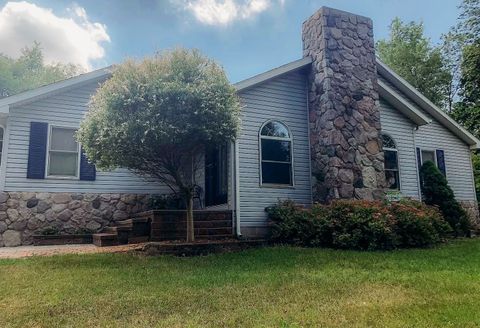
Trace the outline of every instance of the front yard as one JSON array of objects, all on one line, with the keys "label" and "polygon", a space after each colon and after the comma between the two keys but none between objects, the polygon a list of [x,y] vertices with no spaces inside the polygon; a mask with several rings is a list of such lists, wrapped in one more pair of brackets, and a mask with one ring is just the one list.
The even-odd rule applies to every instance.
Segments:
[{"label": "front yard", "polygon": [[170,257],[144,258],[121,254],[68,255],[20,260],[0,260],[0,327],[95,327],[99,326],[122,327],[203,327],[207,326],[232,327],[338,327],[480,327],[480,239],[456,241],[435,249],[386,252],[363,252],[277,247],[247,251],[240,253],[191,258],[176,258]]}]

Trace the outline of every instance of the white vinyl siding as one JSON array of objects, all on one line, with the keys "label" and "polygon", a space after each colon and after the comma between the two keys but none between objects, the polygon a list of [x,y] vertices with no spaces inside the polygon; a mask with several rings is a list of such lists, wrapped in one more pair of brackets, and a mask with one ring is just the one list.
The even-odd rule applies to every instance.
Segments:
[{"label": "white vinyl siding", "polygon": [[9,144],[8,157],[6,161],[6,172],[5,191],[66,192],[120,193],[170,193],[169,189],[157,183],[138,176],[125,169],[119,169],[109,172],[104,172],[97,170],[96,181],[83,181],[68,179],[47,178],[43,179],[26,179],[28,157],[30,122],[46,122],[53,126],[78,127],[87,110],[87,103],[97,87],[99,82],[94,82],[27,104],[11,108],[8,122]]},{"label": "white vinyl siding", "polygon": [[[433,121],[431,123],[420,127],[414,134],[415,145],[407,144],[404,146],[412,149],[413,158],[416,160],[415,147],[427,150],[433,150],[440,149],[444,151],[447,180],[459,200],[476,200],[470,150],[468,145],[442,125],[430,115],[391,84],[382,77],[378,76],[381,80],[399,93],[408,102]],[[381,118],[382,128],[389,132],[387,129],[392,129],[403,130],[403,123],[400,119],[401,113],[393,116],[391,111],[385,109],[382,103],[382,111]],[[417,179],[417,172],[413,173],[412,169],[415,164],[411,161],[407,165],[400,162],[401,175],[405,175],[404,168],[408,170],[407,174],[409,180]],[[401,142],[397,141],[398,147],[403,147]],[[407,133],[406,129],[403,133]],[[384,117],[382,120],[382,113]]]},{"label": "white vinyl siding", "polygon": [[[267,224],[265,208],[275,204],[280,200],[291,199],[301,204],[311,205],[310,151],[309,146],[306,79],[304,75],[298,72],[294,72],[279,77],[248,89],[240,93],[242,105],[242,127],[240,136],[238,140],[239,154],[240,205],[241,221],[242,227],[263,227]],[[271,120],[278,120],[288,126],[292,135],[294,186],[277,187],[269,186],[260,186],[260,176],[259,131],[263,124]]]},{"label": "white vinyl siding", "polygon": [[380,104],[380,116],[382,131],[392,137],[395,141],[398,153],[398,159],[400,179],[400,190],[402,194],[408,197],[419,198],[418,185],[418,180],[416,164],[416,159],[413,130],[415,125],[406,117],[388,103],[381,99]]}]

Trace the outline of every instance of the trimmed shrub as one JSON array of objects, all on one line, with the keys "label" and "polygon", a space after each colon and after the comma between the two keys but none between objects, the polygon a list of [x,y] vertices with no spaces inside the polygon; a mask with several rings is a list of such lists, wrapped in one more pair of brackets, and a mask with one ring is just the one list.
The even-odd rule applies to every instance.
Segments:
[{"label": "trimmed shrub", "polygon": [[397,248],[416,247],[425,247],[442,241],[451,231],[450,227],[443,219],[440,213],[436,208],[428,206],[416,201],[407,200],[392,204],[373,201],[353,201],[339,200],[327,205],[315,205],[310,209],[306,209],[297,205],[291,201],[284,201],[275,206],[266,209],[272,224],[272,238],[278,242],[310,247],[328,247],[346,249],[373,250],[388,250]]},{"label": "trimmed shrub", "polygon": [[436,206],[440,209],[445,219],[450,225],[456,236],[467,236],[470,234],[471,224],[466,212],[456,200],[454,194],[445,177],[435,165],[432,161],[426,161],[422,166],[420,170],[421,186],[423,199],[426,204]]}]

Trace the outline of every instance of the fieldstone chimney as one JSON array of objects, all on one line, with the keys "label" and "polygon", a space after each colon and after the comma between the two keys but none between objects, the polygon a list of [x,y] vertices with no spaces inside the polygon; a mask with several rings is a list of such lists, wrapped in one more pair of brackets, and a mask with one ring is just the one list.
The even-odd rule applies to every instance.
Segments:
[{"label": "fieldstone chimney", "polygon": [[385,184],[384,167],[384,159],[380,135],[381,131],[374,44],[372,23],[371,19],[334,9],[323,7],[303,23],[303,57],[311,56],[313,62],[309,78],[309,107],[313,192],[314,201],[325,202],[340,198],[379,199],[383,197]]}]

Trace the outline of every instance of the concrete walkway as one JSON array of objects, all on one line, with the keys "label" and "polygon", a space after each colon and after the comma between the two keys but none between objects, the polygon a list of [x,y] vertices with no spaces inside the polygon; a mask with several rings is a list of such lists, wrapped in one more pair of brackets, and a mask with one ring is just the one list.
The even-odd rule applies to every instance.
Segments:
[{"label": "concrete walkway", "polygon": [[30,246],[8,247],[0,247],[0,259],[11,259],[24,258],[34,256],[49,256],[67,254],[80,254],[103,253],[112,253],[125,252],[142,247],[142,244],[126,245],[106,247],[98,247],[92,244],[84,244],[80,245],[63,245],[41,246]]}]

